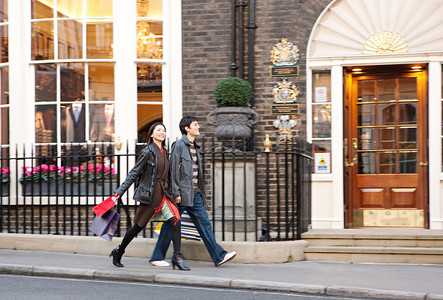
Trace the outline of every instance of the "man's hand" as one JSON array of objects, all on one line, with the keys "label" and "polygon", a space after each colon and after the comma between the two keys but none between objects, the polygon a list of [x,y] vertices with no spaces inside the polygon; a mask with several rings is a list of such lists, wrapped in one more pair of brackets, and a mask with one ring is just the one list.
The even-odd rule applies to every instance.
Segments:
[{"label": "man's hand", "polygon": [[179,204],[181,201],[181,196],[179,196],[174,199],[177,204]]}]

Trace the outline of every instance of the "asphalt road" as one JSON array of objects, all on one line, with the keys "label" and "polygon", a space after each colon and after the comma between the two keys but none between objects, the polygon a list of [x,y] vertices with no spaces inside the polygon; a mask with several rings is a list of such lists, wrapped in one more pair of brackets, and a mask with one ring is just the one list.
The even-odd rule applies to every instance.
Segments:
[{"label": "asphalt road", "polygon": [[26,300],[33,299],[57,300],[62,299],[66,300],[113,299],[167,299],[194,300],[199,299],[254,300],[266,300],[270,299],[275,300],[300,300],[304,299],[311,300],[331,300],[346,299],[360,300],[364,298],[353,298],[333,297],[274,292],[247,290],[236,290],[217,288],[207,288],[188,286],[169,285],[123,282],[92,280],[58,278],[12,275],[0,275],[0,299]]}]

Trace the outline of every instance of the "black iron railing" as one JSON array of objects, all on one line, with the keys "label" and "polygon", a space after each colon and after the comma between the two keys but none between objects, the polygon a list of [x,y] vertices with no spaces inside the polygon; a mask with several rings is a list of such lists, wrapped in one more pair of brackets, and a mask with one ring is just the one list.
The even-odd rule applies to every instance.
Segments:
[{"label": "black iron railing", "polygon": [[[312,161],[310,143],[297,139],[279,145],[269,152],[259,151],[247,151],[235,147],[233,143],[228,143],[232,148],[227,148],[211,139],[201,139],[201,154],[205,178],[208,209],[217,240],[244,241],[293,240],[300,239],[300,235],[307,230],[310,224],[311,204],[311,179]],[[27,154],[24,148],[19,154],[17,150],[12,156],[8,149],[3,149],[1,158],[2,174],[0,189],[0,232],[39,234],[91,235],[88,228],[94,216],[91,208],[112,194],[124,179],[134,164],[137,154],[127,148],[121,153],[117,152],[112,144],[86,147],[79,145],[66,146],[57,152],[53,145],[35,147]],[[138,204],[132,198],[134,186],[129,191],[121,197],[118,207],[121,217],[116,236],[120,235],[129,229]],[[154,237],[157,223],[149,223],[142,236]],[[140,144],[135,147],[138,151],[145,146]]]}]

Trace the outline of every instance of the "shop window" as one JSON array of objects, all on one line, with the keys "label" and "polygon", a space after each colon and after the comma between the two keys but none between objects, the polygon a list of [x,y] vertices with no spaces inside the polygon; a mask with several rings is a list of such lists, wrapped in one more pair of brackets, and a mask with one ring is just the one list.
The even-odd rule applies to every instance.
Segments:
[{"label": "shop window", "polygon": [[[9,60],[8,51],[8,46],[9,42],[8,37],[8,0],[0,0],[0,74],[0,121],[1,157],[8,157],[9,135],[9,69],[8,64]],[[7,162],[2,160],[1,167],[8,168]]]},{"label": "shop window", "polygon": [[137,0],[137,58],[142,59],[163,59],[163,20],[162,22],[163,13],[162,0]]},{"label": "shop window", "polygon": [[312,70],[312,133],[313,153],[315,160],[314,169],[314,173],[331,173],[331,74],[330,70]]},{"label": "shop window", "polygon": [[31,33],[32,37],[31,54],[32,60],[75,59],[109,59],[113,57],[113,30],[112,7],[113,0],[60,0],[56,1],[58,7],[54,7],[55,1],[51,0],[31,0]]},{"label": "shop window", "polygon": [[6,66],[1,68],[0,69],[0,121],[1,139],[1,143],[2,147],[9,144],[9,76],[8,67]]},{"label": "shop window", "polygon": [[162,121],[163,111],[162,88],[162,70],[163,64],[158,61],[163,59],[163,13],[162,0],[137,0],[137,57],[138,61],[136,65],[137,79],[137,116],[138,140],[141,144],[147,141],[147,133],[151,125],[156,122]]},{"label": "shop window", "polygon": [[[114,141],[114,68],[113,63],[62,63],[58,64],[35,64],[35,79],[36,83],[35,92],[36,108],[35,117],[36,143],[59,143],[110,142]],[[60,83],[60,90],[56,89],[58,79]],[[58,127],[60,131],[60,140],[58,140]],[[86,85],[89,89],[85,90]]]},{"label": "shop window", "polygon": [[[0,0],[0,64],[1,62],[0,71],[0,120],[1,158],[8,158],[10,153],[9,146],[10,141],[9,138],[9,71],[8,64],[9,60],[8,51],[8,46],[9,42],[8,37],[8,0]],[[2,159],[0,163],[2,182],[0,189],[0,194],[3,194],[9,181],[9,161],[6,159]]]},{"label": "shop window", "polygon": [[146,142],[148,138],[147,133],[151,125],[154,123],[162,120],[162,64],[158,63],[137,63],[137,109],[138,131],[138,139],[140,143]]},{"label": "shop window", "polygon": [[[113,23],[112,0],[31,0],[31,56],[35,69],[35,141],[38,146],[47,145],[53,145],[45,148],[41,147],[40,155],[49,155],[53,152],[73,153],[89,150],[81,145],[73,146],[68,144],[106,143],[114,141],[114,64],[111,60],[113,56]],[[97,59],[104,60],[99,62],[89,61],[91,59]]]}]

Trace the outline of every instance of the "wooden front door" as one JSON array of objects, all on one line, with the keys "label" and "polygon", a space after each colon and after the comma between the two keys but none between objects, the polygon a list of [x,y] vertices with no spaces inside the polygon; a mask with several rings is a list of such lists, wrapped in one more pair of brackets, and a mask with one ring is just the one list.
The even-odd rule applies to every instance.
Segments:
[{"label": "wooden front door", "polygon": [[419,69],[411,69],[411,65],[387,68],[373,68],[357,72],[349,70],[346,75],[345,100],[344,112],[345,120],[344,145],[345,177],[345,206],[347,227],[402,227],[423,228],[428,226],[427,215],[428,192],[427,187],[427,88],[427,76],[423,66]]}]

